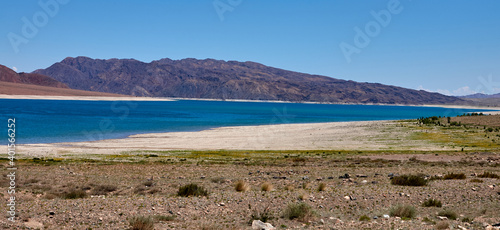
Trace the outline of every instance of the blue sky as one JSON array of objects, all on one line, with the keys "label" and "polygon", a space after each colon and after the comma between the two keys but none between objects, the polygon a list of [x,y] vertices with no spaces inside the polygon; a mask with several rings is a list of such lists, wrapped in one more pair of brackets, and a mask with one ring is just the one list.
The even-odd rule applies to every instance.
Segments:
[{"label": "blue sky", "polygon": [[308,1],[304,0],[208,0],[176,1],[156,0],[144,1],[114,0],[104,1],[50,0],[28,1],[5,1],[0,11],[0,53],[0,64],[25,72],[47,67],[67,57],[86,56],[93,58],[132,58],[146,62],[163,58],[179,59],[192,57],[201,59],[210,58],[225,60],[252,61],[289,70],[363,82],[376,82],[416,89],[422,89],[454,95],[469,94],[475,92],[500,93],[500,1],[494,0],[477,1],[445,0],[440,1],[424,0],[374,0],[370,1],[350,0],[339,1],[327,0]]}]

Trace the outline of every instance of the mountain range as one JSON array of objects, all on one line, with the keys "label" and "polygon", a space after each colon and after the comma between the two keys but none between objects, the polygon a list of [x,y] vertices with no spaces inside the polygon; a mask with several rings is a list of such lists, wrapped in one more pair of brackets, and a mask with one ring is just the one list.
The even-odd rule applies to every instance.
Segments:
[{"label": "mountain range", "polygon": [[69,57],[44,69],[35,70],[32,74],[40,74],[48,76],[74,89],[139,96],[157,97],[224,99],[267,100],[292,101],[297,102],[311,101],[316,102],[349,103],[402,104],[463,104],[465,100],[458,98],[430,92],[374,83],[363,83],[332,78],[325,76],[307,74],[280,69],[253,62],[224,61],[211,59],[200,60],[191,58],[179,60],[172,60],[167,58],[147,63],[132,59],[93,59],[86,57]]}]

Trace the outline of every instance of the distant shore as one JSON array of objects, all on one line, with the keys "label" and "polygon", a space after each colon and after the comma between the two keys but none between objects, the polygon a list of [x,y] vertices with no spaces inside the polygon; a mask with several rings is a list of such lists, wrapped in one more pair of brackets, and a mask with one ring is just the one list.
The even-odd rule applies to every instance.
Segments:
[{"label": "distant shore", "polygon": [[321,102],[313,102],[303,101],[299,102],[289,101],[265,100],[255,100],[233,99],[216,99],[194,98],[182,98],[160,97],[146,97],[124,96],[117,97],[111,96],[59,96],[37,95],[12,95],[0,94],[0,99],[27,99],[50,100],[84,100],[107,101],[169,101],[186,100],[209,101],[219,101],[242,102],[252,102],[275,103],[292,103],[315,104],[329,104],[352,105],[369,105],[392,106],[406,106],[429,107],[437,107],[455,109],[468,109],[491,110],[491,114],[500,114],[500,107],[475,106],[467,105],[437,105],[427,104],[419,105],[397,104],[376,104],[370,103],[366,104],[360,103],[343,103]]}]

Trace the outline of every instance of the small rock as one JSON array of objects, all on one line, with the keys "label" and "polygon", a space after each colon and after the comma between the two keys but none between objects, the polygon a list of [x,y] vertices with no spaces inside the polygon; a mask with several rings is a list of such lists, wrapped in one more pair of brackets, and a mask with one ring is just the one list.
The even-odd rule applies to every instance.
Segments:
[{"label": "small rock", "polygon": [[378,219],[378,216],[374,216],[373,219]]},{"label": "small rock", "polygon": [[389,219],[391,217],[389,215],[385,214],[383,216],[384,219]]},{"label": "small rock", "polygon": [[199,177],[202,179],[203,179],[207,178],[204,176]]},{"label": "small rock", "polygon": [[320,181],[324,179],[321,177],[316,178],[317,181]]},{"label": "small rock", "polygon": [[330,180],[335,178],[331,176],[327,178],[330,179]]},{"label": "small rock", "polygon": [[51,211],[50,210],[49,215],[55,215],[55,212]]},{"label": "small rock", "polygon": [[263,221],[257,220],[253,220],[252,225],[252,229],[257,230],[273,230],[275,229],[271,224],[262,222]]},{"label": "small rock", "polygon": [[365,184],[369,181],[366,180],[363,180],[361,183]]},{"label": "small rock", "polygon": [[370,183],[375,184],[379,183],[377,182],[379,181],[373,181]]},{"label": "small rock", "polygon": [[472,188],[473,191],[477,191],[477,188]]},{"label": "small rock", "polygon": [[448,220],[448,218],[444,216],[437,216],[438,219],[443,220]]},{"label": "small rock", "polygon": [[495,185],[490,185],[488,186],[490,189],[494,189],[495,187]]},{"label": "small rock", "polygon": [[346,173],[347,174],[345,174],[341,176],[339,176],[339,179],[349,179],[350,177],[350,175]]},{"label": "small rock", "polygon": [[466,230],[468,229],[460,225],[457,226],[457,227],[462,230]]},{"label": "small rock", "polygon": [[360,174],[356,174],[356,177],[362,178],[366,178],[367,176],[368,175]]},{"label": "small rock", "polygon": [[325,224],[325,221],[322,219],[320,219],[320,223],[323,224]]},{"label": "small rock", "polygon": [[305,176],[301,179],[304,180],[309,180],[309,177],[307,176]]},{"label": "small rock", "polygon": [[225,204],[224,203],[220,203],[220,206],[225,206]]},{"label": "small rock", "polygon": [[389,173],[388,176],[389,177],[394,177],[394,174],[393,173]]},{"label": "small rock", "polygon": [[347,200],[351,200],[351,197],[349,196],[345,196],[344,199]]}]

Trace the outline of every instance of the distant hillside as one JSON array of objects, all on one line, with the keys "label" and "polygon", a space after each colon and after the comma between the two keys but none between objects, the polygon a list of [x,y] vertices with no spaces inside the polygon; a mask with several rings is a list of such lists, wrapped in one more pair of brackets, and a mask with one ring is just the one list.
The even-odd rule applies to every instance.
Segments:
[{"label": "distant hillside", "polygon": [[0,65],[0,81],[7,82],[16,83],[29,84],[34,85],[45,86],[59,88],[70,88],[65,84],[60,82],[50,77],[41,74],[33,73],[17,73],[6,66]]},{"label": "distant hillside", "polygon": [[362,83],[337,79],[324,76],[306,74],[275,68],[252,62],[223,61],[210,59],[200,60],[194,59],[172,60],[168,58],[146,63],[131,59],[111,59],[105,60],[82,57],[73,58],[69,57],[45,69],[36,70],[35,73],[47,75],[76,89],[141,96],[195,98],[230,99],[304,101],[346,103],[418,104],[462,104],[465,100],[440,94],[403,88],[375,83]]},{"label": "distant hillside", "polygon": [[500,93],[496,94],[491,94],[491,95],[479,93],[475,93],[477,94],[473,94],[464,96],[460,96],[459,98],[472,99],[481,99],[496,98],[500,98]]}]

